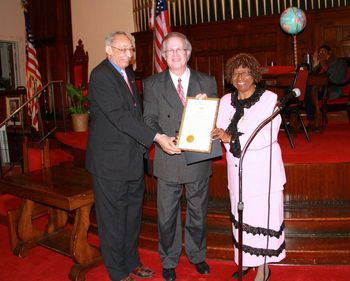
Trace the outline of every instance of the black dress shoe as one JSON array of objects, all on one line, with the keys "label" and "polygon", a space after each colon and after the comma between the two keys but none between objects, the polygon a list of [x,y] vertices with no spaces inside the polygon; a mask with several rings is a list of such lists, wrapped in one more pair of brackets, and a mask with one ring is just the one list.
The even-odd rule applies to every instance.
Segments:
[{"label": "black dress shoe", "polygon": [[162,273],[163,278],[167,281],[175,281],[176,277],[175,269],[173,268],[163,268]]},{"label": "black dress shoe", "polygon": [[207,275],[208,273],[209,275],[210,269],[209,265],[205,262],[204,261],[196,264],[195,263],[196,270],[197,268],[198,273]]},{"label": "black dress shoe", "polygon": [[[234,279],[238,279],[239,278],[239,274],[238,270],[232,274],[232,276]],[[246,275],[247,275],[247,274],[251,268],[247,267],[249,268],[247,268],[244,270],[242,270],[242,277]]]}]

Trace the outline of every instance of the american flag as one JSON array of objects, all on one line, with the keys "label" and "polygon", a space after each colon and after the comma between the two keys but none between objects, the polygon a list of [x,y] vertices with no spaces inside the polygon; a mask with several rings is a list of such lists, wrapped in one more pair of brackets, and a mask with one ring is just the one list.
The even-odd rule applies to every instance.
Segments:
[{"label": "american flag", "polygon": [[[24,7],[24,12],[26,32],[26,70],[27,92],[27,99],[29,100],[36,92],[42,88],[42,84],[37,57],[36,50],[35,50],[33,37],[30,24],[30,19],[29,14],[27,8],[26,10],[27,1],[22,1],[23,9]],[[38,122],[37,115],[39,106],[37,98],[28,104],[28,114],[31,118],[31,125],[38,131]]]},{"label": "american flag", "polygon": [[154,65],[157,72],[161,72],[166,69],[166,64],[163,62],[161,54],[161,44],[163,39],[170,31],[169,19],[166,0],[156,0],[155,10],[154,39]]}]

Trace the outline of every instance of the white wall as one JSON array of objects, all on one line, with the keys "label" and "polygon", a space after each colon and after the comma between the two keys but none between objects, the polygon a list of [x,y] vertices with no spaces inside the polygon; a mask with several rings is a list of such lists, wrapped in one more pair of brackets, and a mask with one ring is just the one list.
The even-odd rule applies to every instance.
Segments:
[{"label": "white wall", "polygon": [[[104,39],[107,33],[117,30],[124,31],[128,33],[134,32],[134,27],[132,7],[132,0],[71,0],[73,41],[73,52],[80,38],[82,39],[85,49],[89,54],[89,72],[102,60],[105,58],[104,45]],[[0,40],[9,41],[18,41],[19,53],[20,85],[25,85],[25,28],[23,11],[19,0],[0,0]]]},{"label": "white wall", "polygon": [[19,62],[19,85],[25,86],[25,27],[23,11],[19,0],[0,0],[0,41],[10,41],[18,43]]},{"label": "white wall", "polygon": [[89,72],[105,58],[104,41],[105,36],[109,33],[117,30],[129,33],[134,32],[134,27],[132,7],[132,0],[71,0],[72,21],[73,41],[73,49],[77,45],[79,38],[83,42],[85,51],[88,51],[89,57]]}]

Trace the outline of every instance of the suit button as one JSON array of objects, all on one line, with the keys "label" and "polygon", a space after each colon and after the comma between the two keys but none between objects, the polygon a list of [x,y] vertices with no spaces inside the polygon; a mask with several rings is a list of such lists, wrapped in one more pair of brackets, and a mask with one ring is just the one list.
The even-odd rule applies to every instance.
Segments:
[{"label": "suit button", "polygon": [[167,115],[168,118],[170,118],[170,115]]}]

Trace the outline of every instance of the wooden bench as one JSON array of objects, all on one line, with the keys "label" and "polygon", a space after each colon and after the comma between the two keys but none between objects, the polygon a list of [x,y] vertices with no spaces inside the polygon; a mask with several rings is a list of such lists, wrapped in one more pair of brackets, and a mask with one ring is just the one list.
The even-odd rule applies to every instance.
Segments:
[{"label": "wooden bench", "polygon": [[[94,202],[91,176],[85,169],[74,167],[64,167],[59,166],[27,173],[21,175],[11,176],[0,180],[0,191],[6,193],[24,198],[16,224],[19,241],[14,250],[14,254],[20,257],[24,257],[28,255],[28,251],[32,246],[40,245],[72,257],[75,263],[72,267],[69,274],[70,280],[78,281],[85,280],[85,275],[88,270],[102,261],[98,248],[89,244],[87,239],[88,229],[90,225],[90,212]],[[32,215],[35,203],[46,204],[49,208],[49,219],[44,231],[41,231],[32,224]],[[75,211],[74,225],[72,231],[67,228],[68,211]]]}]

